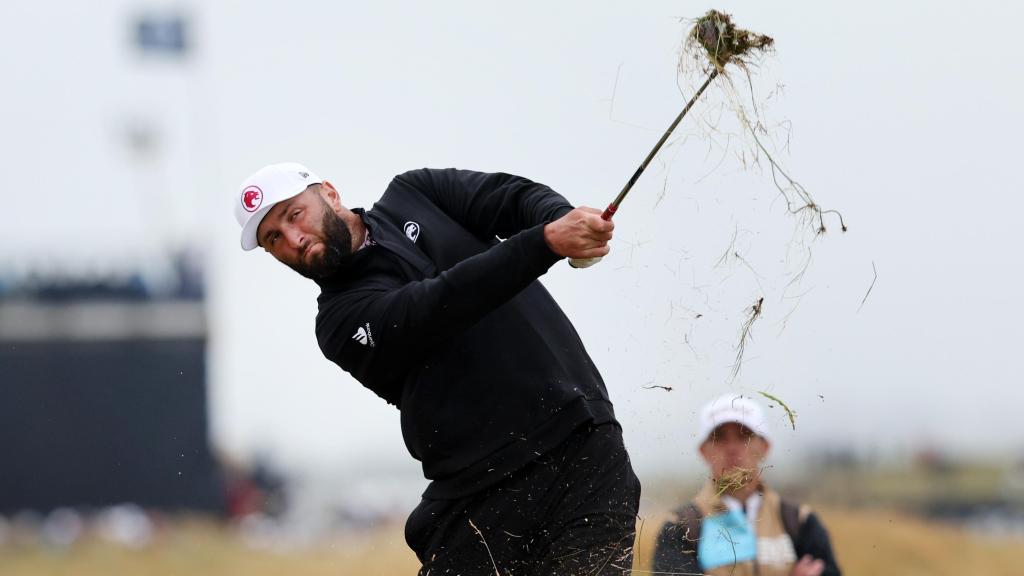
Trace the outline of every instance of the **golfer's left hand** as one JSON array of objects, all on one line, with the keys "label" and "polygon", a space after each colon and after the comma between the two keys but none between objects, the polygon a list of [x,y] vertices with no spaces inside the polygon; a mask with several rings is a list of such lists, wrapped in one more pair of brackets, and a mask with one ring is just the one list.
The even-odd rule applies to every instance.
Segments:
[{"label": "golfer's left hand", "polygon": [[601,219],[602,210],[586,207],[577,207],[559,219],[546,225],[544,229],[545,240],[551,250],[560,256],[575,259],[598,258],[607,255],[610,249],[608,243],[613,236],[614,222]]}]

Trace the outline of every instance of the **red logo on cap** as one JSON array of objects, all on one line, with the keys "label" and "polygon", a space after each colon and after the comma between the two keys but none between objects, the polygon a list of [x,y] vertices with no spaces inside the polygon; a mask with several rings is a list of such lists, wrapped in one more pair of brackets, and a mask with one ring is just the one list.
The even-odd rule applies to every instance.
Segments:
[{"label": "red logo on cap", "polygon": [[241,200],[244,209],[249,212],[255,212],[260,206],[262,204],[263,196],[262,190],[256,186],[250,186],[243,190]]}]

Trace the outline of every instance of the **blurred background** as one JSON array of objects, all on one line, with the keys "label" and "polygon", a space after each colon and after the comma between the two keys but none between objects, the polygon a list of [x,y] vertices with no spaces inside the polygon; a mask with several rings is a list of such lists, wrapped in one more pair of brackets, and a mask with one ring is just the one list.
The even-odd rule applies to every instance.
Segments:
[{"label": "blurred background", "polygon": [[[260,252],[242,253],[231,209],[240,180],[268,162],[300,161],[337,186],[347,207],[371,206],[395,174],[423,166],[511,172],[548,184],[577,205],[604,206],[615,195],[703,78],[691,68],[679,74],[680,45],[693,20],[712,7],[732,13],[738,25],[776,37],[776,52],[730,84],[717,80],[645,174],[619,212],[612,255],[584,272],[559,264],[541,279],[573,321],[606,381],[644,488],[637,571],[646,567],[654,534],[671,509],[687,500],[706,474],[697,452],[696,414],[703,402],[729,391],[751,395],[767,406],[775,436],[766,478],[785,493],[818,506],[849,573],[1015,574],[1024,560],[1024,391],[1015,360],[1021,341],[1019,216],[1024,205],[1019,158],[1024,77],[1013,56],[1021,5],[1009,2],[861,2],[854,8],[811,1],[765,2],[401,2],[66,0],[0,2],[0,160],[3,170],[0,248],[0,574],[212,573],[414,574],[417,564],[402,538],[402,524],[427,484],[401,440],[398,413],[322,357],[312,334],[317,288]],[[825,208],[839,209],[849,229],[826,217],[826,233],[787,211],[768,162],[736,115],[738,105],[752,115],[773,158]],[[760,297],[764,306],[737,365],[743,323]]]}]

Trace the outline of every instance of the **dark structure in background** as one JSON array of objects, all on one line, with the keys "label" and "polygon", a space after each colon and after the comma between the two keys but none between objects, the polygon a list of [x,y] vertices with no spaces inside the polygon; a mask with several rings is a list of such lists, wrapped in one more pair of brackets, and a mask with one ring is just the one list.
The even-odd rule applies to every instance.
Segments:
[{"label": "dark structure in background", "polygon": [[150,509],[223,512],[224,490],[219,468],[211,452],[208,430],[205,352],[206,334],[200,282],[180,270],[177,285],[155,296],[140,278],[78,282],[72,279],[34,280],[18,289],[0,285],[0,514],[29,509],[46,512],[58,507],[98,507],[131,502]]}]

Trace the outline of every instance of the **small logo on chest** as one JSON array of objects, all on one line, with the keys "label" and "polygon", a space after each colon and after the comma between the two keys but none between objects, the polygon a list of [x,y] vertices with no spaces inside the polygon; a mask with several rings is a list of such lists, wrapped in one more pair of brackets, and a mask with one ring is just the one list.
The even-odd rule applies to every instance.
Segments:
[{"label": "small logo on chest", "polygon": [[417,222],[409,221],[404,224],[403,230],[406,236],[414,243],[416,242],[420,233],[420,226]]}]

